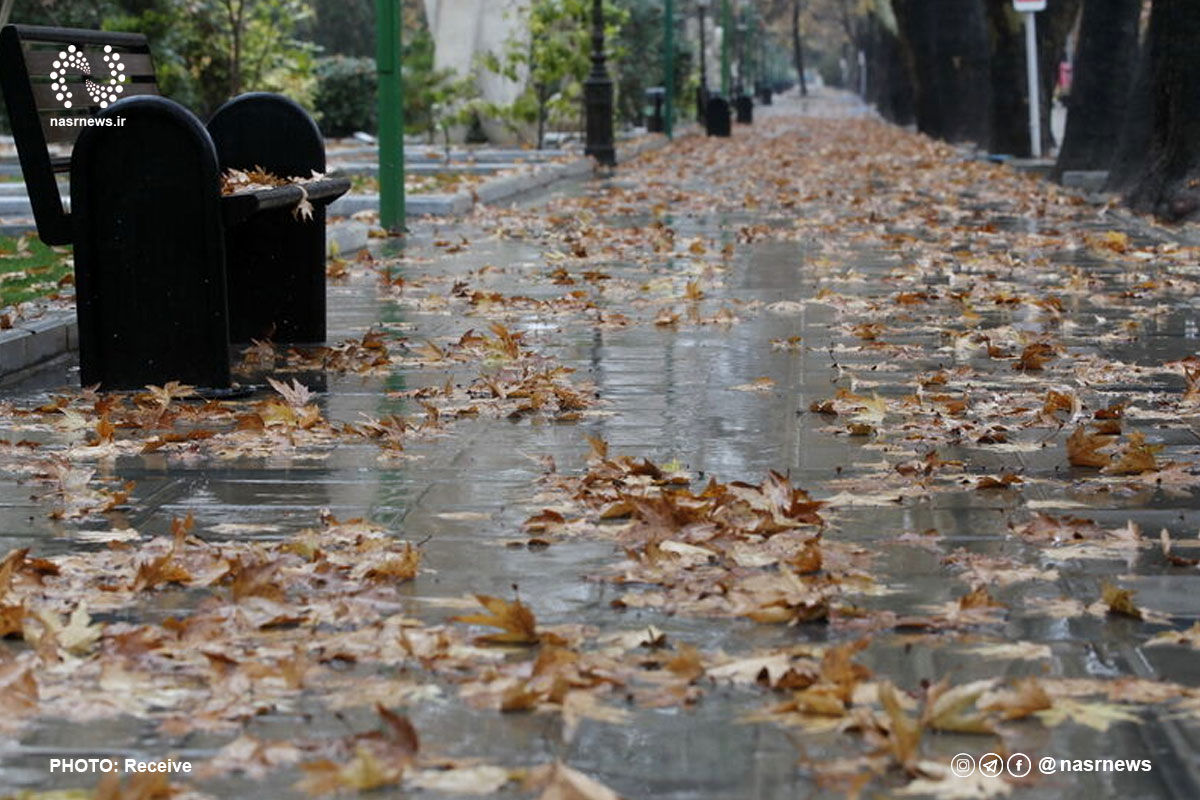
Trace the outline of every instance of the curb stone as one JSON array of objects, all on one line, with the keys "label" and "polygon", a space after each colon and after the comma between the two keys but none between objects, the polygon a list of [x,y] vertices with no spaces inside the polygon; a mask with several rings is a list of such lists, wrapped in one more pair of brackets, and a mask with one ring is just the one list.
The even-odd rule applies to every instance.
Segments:
[{"label": "curb stone", "polygon": [[[591,157],[581,157],[569,161],[543,165],[533,170],[494,178],[480,183],[471,190],[448,194],[416,194],[406,197],[406,210],[409,216],[459,216],[471,212],[476,206],[497,203],[552,184],[560,180],[582,177],[593,173],[597,167]],[[344,195],[328,207],[330,214],[347,216],[363,211],[379,211],[379,194]],[[664,147],[669,142],[664,136],[654,136],[632,145],[617,144],[617,163],[624,163],[644,153]],[[677,138],[698,134],[698,125],[690,124],[682,128]]]}]

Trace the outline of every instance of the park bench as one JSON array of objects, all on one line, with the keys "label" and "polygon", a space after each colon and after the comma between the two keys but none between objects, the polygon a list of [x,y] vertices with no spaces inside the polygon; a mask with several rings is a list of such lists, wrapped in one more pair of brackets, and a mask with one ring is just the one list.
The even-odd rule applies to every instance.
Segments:
[{"label": "park bench", "polygon": [[[174,380],[217,390],[230,386],[230,344],[259,339],[283,342],[320,342],[325,340],[325,206],[349,190],[346,177],[325,177],[324,141],[311,117],[298,104],[281,96],[255,92],[232,99],[216,111],[206,126],[188,109],[159,95],[147,38],[137,34],[11,25],[0,30],[0,82],[39,236],[47,245],[73,245],[82,384],[122,390]],[[222,177],[226,170],[257,168],[274,176],[316,179],[222,196]],[[60,174],[69,174],[69,211],[65,209],[57,181]]]}]

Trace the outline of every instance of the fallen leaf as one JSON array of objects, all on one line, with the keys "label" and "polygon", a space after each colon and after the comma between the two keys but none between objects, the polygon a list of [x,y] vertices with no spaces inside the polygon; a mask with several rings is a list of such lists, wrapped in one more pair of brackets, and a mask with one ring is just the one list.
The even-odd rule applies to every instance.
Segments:
[{"label": "fallen leaf", "polygon": [[487,613],[451,617],[452,621],[498,628],[506,632],[499,634],[490,634],[479,637],[479,641],[494,644],[535,644],[540,640],[534,615],[520,600],[508,601],[487,595],[475,594],[477,601],[486,609]]}]

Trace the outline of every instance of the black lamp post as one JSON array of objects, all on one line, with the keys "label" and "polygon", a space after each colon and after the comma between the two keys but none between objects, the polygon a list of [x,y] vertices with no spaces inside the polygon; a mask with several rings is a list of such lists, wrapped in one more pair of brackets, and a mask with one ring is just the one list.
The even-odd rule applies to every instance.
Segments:
[{"label": "black lamp post", "polygon": [[607,71],[605,54],[603,0],[593,0],[592,25],[592,69],[584,84],[586,112],[586,154],[592,156],[603,166],[615,166],[615,153],[613,131],[613,82]]},{"label": "black lamp post", "polygon": [[705,119],[708,96],[707,71],[706,20],[706,13],[711,4],[711,0],[697,0],[697,7],[699,19],[700,77],[697,93],[697,118],[702,121]]},{"label": "black lamp post", "polygon": [[745,94],[745,49],[748,27],[745,22],[739,22],[736,27],[737,33],[737,78],[736,93],[738,96]]}]

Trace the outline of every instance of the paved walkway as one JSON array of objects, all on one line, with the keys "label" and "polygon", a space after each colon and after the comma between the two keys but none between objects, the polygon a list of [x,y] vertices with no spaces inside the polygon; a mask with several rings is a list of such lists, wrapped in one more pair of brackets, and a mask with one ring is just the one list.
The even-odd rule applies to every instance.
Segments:
[{"label": "paved walkway", "polygon": [[[380,785],[379,797],[440,797],[475,790],[536,797],[545,785],[608,798],[589,778],[628,798],[782,798],[854,795],[1194,798],[1200,675],[1196,670],[1197,434],[1196,306],[1197,252],[1156,240],[1148,227],[1022,175],[878,123],[833,94],[810,101],[783,98],[727,141],[687,137],[614,173],[512,209],[479,209],[465,222],[420,224],[405,252],[352,261],[330,287],[332,349],[299,354],[261,348],[246,355],[245,381],[296,380],[318,394],[263,392],[247,403],[205,406],[161,392],[112,402],[58,387],[75,374],[49,374],[0,395],[0,535],[29,554],[10,558],[0,606],[20,608],[0,659],[0,790],[95,787],[100,777],[50,773],[49,758],[67,755],[191,759],[199,772],[172,780],[197,796],[274,798]],[[954,754],[1136,760],[1139,771],[1099,772],[1079,763],[1023,777],[951,774]]]}]

